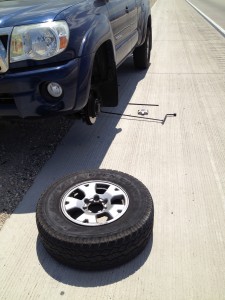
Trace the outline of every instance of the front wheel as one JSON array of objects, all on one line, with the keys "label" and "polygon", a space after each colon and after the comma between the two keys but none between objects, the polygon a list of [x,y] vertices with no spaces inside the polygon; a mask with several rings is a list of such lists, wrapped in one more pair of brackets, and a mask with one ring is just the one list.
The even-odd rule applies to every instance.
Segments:
[{"label": "front wheel", "polygon": [[150,63],[150,58],[152,42],[152,37],[151,28],[149,27],[147,27],[147,31],[145,41],[142,45],[136,48],[133,53],[133,59],[135,67],[139,69],[146,69],[149,67]]}]

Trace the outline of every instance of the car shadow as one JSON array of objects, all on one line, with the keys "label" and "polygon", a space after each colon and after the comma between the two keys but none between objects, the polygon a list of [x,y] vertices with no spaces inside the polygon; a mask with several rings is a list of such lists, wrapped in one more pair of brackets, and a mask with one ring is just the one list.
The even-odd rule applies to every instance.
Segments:
[{"label": "car shadow", "polygon": [[[35,213],[37,203],[42,194],[50,185],[63,176],[83,170],[94,169],[98,169],[103,161],[116,135],[120,134],[122,130],[118,124],[121,118],[121,115],[110,115],[102,114],[94,126],[89,126],[79,121],[75,121],[67,134],[58,146],[54,154],[42,168],[39,172],[31,186],[13,213],[16,214],[23,214]],[[120,281],[134,273],[143,266],[151,251],[153,240],[152,237],[143,252],[130,262],[120,267],[111,270],[98,272],[88,272],[72,269],[57,262],[46,252],[37,236],[36,249],[38,258],[44,270],[53,278],[68,285],[86,287],[105,285]],[[144,79],[147,71],[136,71],[133,66],[132,58],[128,58],[126,62],[119,68],[118,73],[119,93],[120,105],[111,111],[123,113],[131,99],[139,82]],[[28,135],[32,136],[32,142],[28,147],[36,147],[34,134],[28,131],[24,132],[24,136]],[[43,139],[43,144],[46,144],[45,135],[39,130],[37,137],[39,141]],[[41,157],[41,147],[39,142],[39,154]],[[26,151],[26,155],[29,155],[29,151]],[[48,121],[45,122],[47,127]]]},{"label": "car shadow", "polygon": [[[117,115],[106,115],[102,114],[94,126],[88,126],[80,121],[76,121],[67,134],[58,146],[55,153],[48,161],[46,165],[42,168],[35,179],[33,184],[24,197],[22,202],[13,213],[20,214],[36,212],[36,204],[42,193],[53,183],[57,180],[69,174],[92,169],[98,169],[103,161],[112,143],[116,136],[121,133],[122,129],[117,127],[121,116]],[[148,71],[138,71],[134,69],[131,56],[118,70],[118,80],[120,85],[119,92],[120,101],[119,106],[111,110],[123,113],[129,103],[138,83],[143,80],[147,72]],[[126,116],[125,119],[130,120]],[[41,136],[41,131],[38,135]],[[142,121],[140,118],[138,121]]]}]

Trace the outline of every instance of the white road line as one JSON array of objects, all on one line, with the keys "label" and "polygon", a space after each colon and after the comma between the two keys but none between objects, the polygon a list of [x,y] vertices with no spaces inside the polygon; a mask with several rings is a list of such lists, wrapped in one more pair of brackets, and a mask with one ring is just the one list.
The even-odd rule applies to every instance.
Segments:
[{"label": "white road line", "polygon": [[216,23],[210,18],[205,14],[198,8],[189,1],[187,0],[185,1],[188,2],[197,12],[198,10],[198,13],[202,15],[213,27],[217,30],[225,37],[225,30],[220,26]]}]

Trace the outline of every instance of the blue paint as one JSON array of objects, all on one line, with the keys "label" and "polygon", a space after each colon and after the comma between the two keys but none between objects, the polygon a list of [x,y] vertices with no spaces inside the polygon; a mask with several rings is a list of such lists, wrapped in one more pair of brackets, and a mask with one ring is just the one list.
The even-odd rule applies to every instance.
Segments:
[{"label": "blue paint", "polygon": [[[0,41],[4,39],[1,34],[5,28],[10,30],[15,26],[43,23],[51,21],[65,20],[69,26],[70,36],[68,45],[65,51],[53,57],[39,61],[31,59],[12,63],[10,63],[7,72],[0,72],[0,116],[10,116],[17,115],[24,118],[28,117],[48,115],[63,113],[72,113],[81,111],[87,103],[90,89],[92,70],[95,54],[101,45],[107,41],[110,41],[112,45],[115,64],[118,67],[127,57],[132,52],[134,48],[142,43],[145,35],[147,20],[150,14],[150,5],[148,0],[108,0],[61,0],[57,1],[53,0],[20,0],[16,1],[0,1]],[[43,82],[55,81],[62,85],[64,91],[63,98],[56,103],[48,103],[41,93],[40,88]],[[12,97],[12,103],[2,104],[5,95]]]}]

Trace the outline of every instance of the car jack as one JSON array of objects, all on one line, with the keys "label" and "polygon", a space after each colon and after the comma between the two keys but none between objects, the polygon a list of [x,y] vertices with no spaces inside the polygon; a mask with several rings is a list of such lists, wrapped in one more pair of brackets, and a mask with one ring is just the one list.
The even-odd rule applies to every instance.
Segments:
[{"label": "car jack", "polygon": [[[109,112],[101,110],[101,113],[106,114],[121,116],[129,117],[137,119],[149,120],[161,123],[163,126],[166,121],[167,117],[176,117],[177,115],[176,113],[170,114],[166,114],[164,118],[163,119],[159,119],[146,117],[132,115],[119,113],[113,112]],[[139,104],[129,103],[129,105],[134,105],[151,106],[158,106],[160,105],[152,104]],[[139,110],[138,113],[144,115],[148,113],[148,111],[146,110],[147,113],[142,114],[143,113],[139,113],[139,112],[143,110]]]}]

